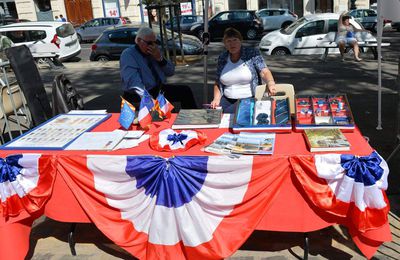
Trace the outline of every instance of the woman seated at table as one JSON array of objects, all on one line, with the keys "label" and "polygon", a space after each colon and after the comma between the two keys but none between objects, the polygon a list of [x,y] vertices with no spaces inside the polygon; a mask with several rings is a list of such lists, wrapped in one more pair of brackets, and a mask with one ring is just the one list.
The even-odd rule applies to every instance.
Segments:
[{"label": "woman seated at table", "polygon": [[256,88],[259,83],[259,76],[266,82],[267,86],[266,90],[272,95],[274,95],[276,91],[274,79],[271,72],[266,65],[258,50],[251,48],[243,47],[242,42],[243,38],[239,31],[233,28],[227,28],[224,33],[223,41],[226,51],[221,54],[218,59],[217,74],[217,78],[214,87],[214,97],[211,103],[211,107],[214,108],[221,106],[225,113],[234,113],[236,103],[238,99],[254,97]]},{"label": "woman seated at table", "polygon": [[345,13],[344,11],[339,18],[338,23],[338,32],[336,40],[337,45],[338,44],[341,55],[342,61],[344,61],[344,55],[346,47],[346,44],[352,47],[354,51],[354,57],[356,61],[360,61],[362,60],[359,56],[359,48],[357,40],[355,37],[355,32],[363,31],[365,30],[358,29],[354,27],[354,26],[350,24],[350,16],[346,15],[344,15]]}]

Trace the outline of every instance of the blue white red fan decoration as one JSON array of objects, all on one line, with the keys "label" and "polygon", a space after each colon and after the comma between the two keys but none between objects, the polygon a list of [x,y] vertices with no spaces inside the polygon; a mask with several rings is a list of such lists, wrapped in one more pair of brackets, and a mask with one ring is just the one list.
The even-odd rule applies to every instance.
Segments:
[{"label": "blue white red fan decoration", "polygon": [[36,154],[26,154],[22,155],[13,155],[4,159],[0,157],[0,194],[2,215],[6,217],[16,216],[25,211],[30,214],[34,213],[42,208],[52,193],[53,184],[56,171],[54,169],[53,160],[51,156],[43,156]]},{"label": "blue white red fan decoration", "polygon": [[311,201],[317,206],[336,216],[346,217],[357,230],[362,232],[380,227],[386,223],[389,210],[389,205],[384,191],[388,188],[387,179],[389,171],[387,164],[375,151],[368,156],[363,156],[359,157],[352,155],[329,154],[317,155],[313,157],[295,157],[291,158],[291,163],[297,177]]},{"label": "blue white red fan decoration", "polygon": [[204,144],[207,138],[205,134],[199,131],[195,130],[184,130],[177,132],[171,129],[166,129],[159,132],[153,134],[150,138],[150,147],[155,150],[160,151],[184,151],[197,144]]}]

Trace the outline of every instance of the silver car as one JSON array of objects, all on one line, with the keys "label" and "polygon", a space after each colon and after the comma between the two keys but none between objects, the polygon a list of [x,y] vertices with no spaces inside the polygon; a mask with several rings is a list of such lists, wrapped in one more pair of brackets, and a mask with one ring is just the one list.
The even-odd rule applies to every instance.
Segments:
[{"label": "silver car", "polygon": [[376,32],[377,18],[377,13],[375,10],[371,9],[355,9],[348,12],[348,15],[352,16],[355,20],[362,24],[365,29],[370,30]]},{"label": "silver car", "polygon": [[257,13],[257,14],[262,20],[264,28],[264,31],[276,30],[277,29],[285,28],[295,21],[296,21],[298,17],[297,16],[296,14],[287,9],[276,9],[271,8],[267,9],[261,9],[255,13]]},{"label": "silver car", "polygon": [[78,36],[79,42],[86,41],[93,41],[97,39],[105,29],[112,26],[121,25],[131,23],[131,22],[128,17],[105,17],[103,18],[96,18],[89,21],[83,24],[78,28],[76,30]]}]

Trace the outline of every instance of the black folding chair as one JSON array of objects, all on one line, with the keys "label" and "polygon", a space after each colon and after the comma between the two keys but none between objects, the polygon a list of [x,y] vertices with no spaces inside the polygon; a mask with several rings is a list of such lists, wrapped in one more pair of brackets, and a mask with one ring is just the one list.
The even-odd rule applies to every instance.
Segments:
[{"label": "black folding chair", "polygon": [[15,74],[18,83],[23,92],[29,109],[31,114],[34,125],[38,125],[51,118],[52,112],[42,80],[33,57],[28,47],[24,45],[9,48],[5,50],[6,55],[9,60],[11,67]]},{"label": "black folding chair", "polygon": [[52,100],[53,116],[62,113],[66,113],[72,110],[84,110],[83,99],[79,94],[68,78],[63,74],[61,74],[56,76],[53,82],[52,91]]}]

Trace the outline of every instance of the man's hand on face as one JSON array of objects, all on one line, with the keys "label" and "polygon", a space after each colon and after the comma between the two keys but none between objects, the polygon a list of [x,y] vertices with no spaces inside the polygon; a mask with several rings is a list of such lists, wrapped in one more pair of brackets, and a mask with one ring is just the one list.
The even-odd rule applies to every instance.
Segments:
[{"label": "man's hand on face", "polygon": [[156,44],[154,43],[150,44],[148,44],[147,47],[147,53],[152,56],[152,57],[158,61],[161,61],[162,58],[160,50]]}]

